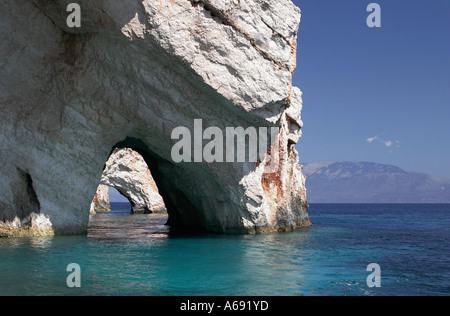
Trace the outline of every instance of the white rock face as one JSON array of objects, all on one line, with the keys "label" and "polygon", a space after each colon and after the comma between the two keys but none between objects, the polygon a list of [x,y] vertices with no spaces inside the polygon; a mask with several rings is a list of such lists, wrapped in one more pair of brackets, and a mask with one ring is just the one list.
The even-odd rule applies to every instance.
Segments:
[{"label": "white rock face", "polygon": [[[129,0],[77,1],[82,7],[82,28],[68,28],[66,24],[66,7],[70,0],[0,0],[0,144],[0,236],[46,234],[81,234],[86,232],[89,216],[89,207],[112,148],[132,148],[143,156],[166,203],[171,226],[227,233],[249,233],[290,229],[309,224],[303,175],[294,146],[301,134],[301,92],[291,84],[295,63],[297,30],[301,12],[289,1],[250,0],[246,1],[224,0]],[[206,127],[215,126],[225,131],[225,127],[279,127],[279,142],[273,144],[271,152],[279,151],[277,172],[264,173],[264,166],[271,163],[269,156],[258,163],[173,163],[171,149],[175,142],[170,136],[175,127],[183,126],[193,130],[194,119],[202,119]]]},{"label": "white rock face", "polygon": [[109,196],[109,187],[106,185],[100,184],[98,187],[91,204],[90,209],[90,214],[93,215],[97,213],[98,212],[107,212],[111,211],[110,201]]},{"label": "white rock face", "polygon": [[102,211],[111,211],[109,199],[109,187],[113,187],[129,200],[132,206],[132,213],[148,213],[163,212],[167,211],[163,200],[160,194],[156,184],[144,159],[139,153],[129,148],[115,149],[108,160],[104,169],[97,192],[91,204],[91,213]]}]

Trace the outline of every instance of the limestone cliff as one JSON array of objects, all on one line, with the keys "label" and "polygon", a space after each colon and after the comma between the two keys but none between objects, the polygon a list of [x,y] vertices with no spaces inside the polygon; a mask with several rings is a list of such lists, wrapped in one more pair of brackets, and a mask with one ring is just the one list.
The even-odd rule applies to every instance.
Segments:
[{"label": "limestone cliff", "polygon": [[100,183],[91,205],[90,212],[93,213],[100,211],[111,211],[109,199],[109,187],[115,188],[130,201],[132,208],[132,213],[146,213],[165,212],[166,208],[155,182],[145,161],[139,153],[129,148],[115,149],[109,158],[104,169]]},{"label": "limestone cliff", "polygon": [[[270,1],[266,0],[128,0],[77,1],[82,7],[82,28],[69,28],[66,23],[68,0],[0,0],[0,145],[0,235],[7,236],[57,234],[81,234],[86,232],[92,197],[100,181],[105,164],[113,148],[132,148],[144,157],[168,209],[170,226],[228,233],[248,233],[283,230],[310,224],[303,177],[295,146],[301,134],[301,91],[292,85],[292,75],[295,68],[297,32],[301,13],[289,0]],[[202,119],[206,127],[277,127],[280,133],[265,158],[257,162],[236,163],[175,163],[170,154],[175,142],[170,135],[176,127],[183,126],[193,131],[194,119]],[[275,169],[267,173],[266,166],[275,162],[273,153],[277,153]]]},{"label": "limestone cliff", "polygon": [[111,209],[109,197],[109,187],[106,185],[100,184],[98,187],[90,206],[90,214],[93,215],[97,213],[98,212],[107,212],[111,211]]}]

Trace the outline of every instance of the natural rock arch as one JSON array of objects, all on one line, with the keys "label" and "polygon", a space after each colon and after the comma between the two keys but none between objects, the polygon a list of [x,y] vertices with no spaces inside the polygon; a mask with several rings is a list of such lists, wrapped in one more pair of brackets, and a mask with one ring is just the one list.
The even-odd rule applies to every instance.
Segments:
[{"label": "natural rock arch", "polygon": [[[66,1],[19,0],[13,1],[0,0],[2,9],[0,13],[0,78],[7,78],[0,86],[0,140],[2,147],[0,154],[0,228],[4,235],[37,234],[85,234],[89,218],[88,209],[102,173],[104,164],[117,142],[123,140],[123,146],[137,150],[147,162],[169,210],[169,224],[214,232],[241,233],[287,230],[309,224],[306,191],[295,145],[300,139],[302,123],[300,115],[302,104],[300,89],[291,86],[296,57],[296,40],[301,11],[288,0],[273,1],[251,0],[232,7],[224,0],[168,1],[98,1],[79,0],[82,10],[82,28],[69,28],[66,23]],[[224,130],[228,127],[277,127],[280,133],[270,152],[278,151],[278,169],[270,173],[264,172],[270,157],[254,163],[173,163],[170,153],[174,143],[170,134],[176,127],[183,126],[193,130],[194,119],[202,119],[205,124]],[[33,195],[39,206],[31,222],[17,216],[22,203],[13,197],[27,190],[27,183],[32,183]],[[17,190],[17,183],[22,183],[25,189]]]},{"label": "natural rock arch", "polygon": [[132,213],[146,213],[165,212],[166,208],[164,202],[154,181],[148,166],[142,156],[137,152],[129,148],[116,148],[112,153],[105,165],[100,183],[95,196],[91,205],[90,212],[94,213],[97,211],[106,211],[111,210],[109,200],[109,187],[113,187],[129,200],[132,208]]}]

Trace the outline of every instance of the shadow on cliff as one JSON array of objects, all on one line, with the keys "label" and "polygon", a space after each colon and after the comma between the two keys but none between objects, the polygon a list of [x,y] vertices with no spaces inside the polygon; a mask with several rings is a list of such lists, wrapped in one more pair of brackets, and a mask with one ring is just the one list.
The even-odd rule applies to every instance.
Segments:
[{"label": "shadow on cliff", "polygon": [[201,224],[204,222],[199,216],[199,212],[186,195],[177,188],[175,184],[176,180],[175,175],[169,172],[175,168],[179,168],[170,162],[162,158],[148,148],[146,144],[138,138],[128,137],[126,139],[118,143],[112,148],[111,153],[117,148],[131,148],[140,154],[146,162],[161,195],[166,205],[167,211],[169,216],[167,225],[172,226],[170,231],[177,232],[204,232],[206,228]]}]

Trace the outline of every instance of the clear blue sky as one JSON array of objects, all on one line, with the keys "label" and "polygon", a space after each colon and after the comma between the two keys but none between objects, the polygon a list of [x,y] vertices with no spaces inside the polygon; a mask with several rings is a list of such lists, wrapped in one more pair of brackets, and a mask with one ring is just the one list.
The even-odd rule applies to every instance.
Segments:
[{"label": "clear blue sky", "polygon": [[[450,178],[450,0],[421,1],[407,0],[366,1],[362,0],[293,0],[295,4],[303,10],[299,33],[298,64],[293,83],[304,92],[303,136],[298,145],[301,162],[368,161],[397,165],[405,170],[423,172],[436,176]],[[369,28],[365,22],[370,13],[365,11],[370,2],[377,2],[381,7],[381,28]]]},{"label": "clear blue sky", "polygon": [[126,198],[122,195],[114,188],[110,187],[109,190],[109,194],[110,202],[129,202],[127,198]]}]

